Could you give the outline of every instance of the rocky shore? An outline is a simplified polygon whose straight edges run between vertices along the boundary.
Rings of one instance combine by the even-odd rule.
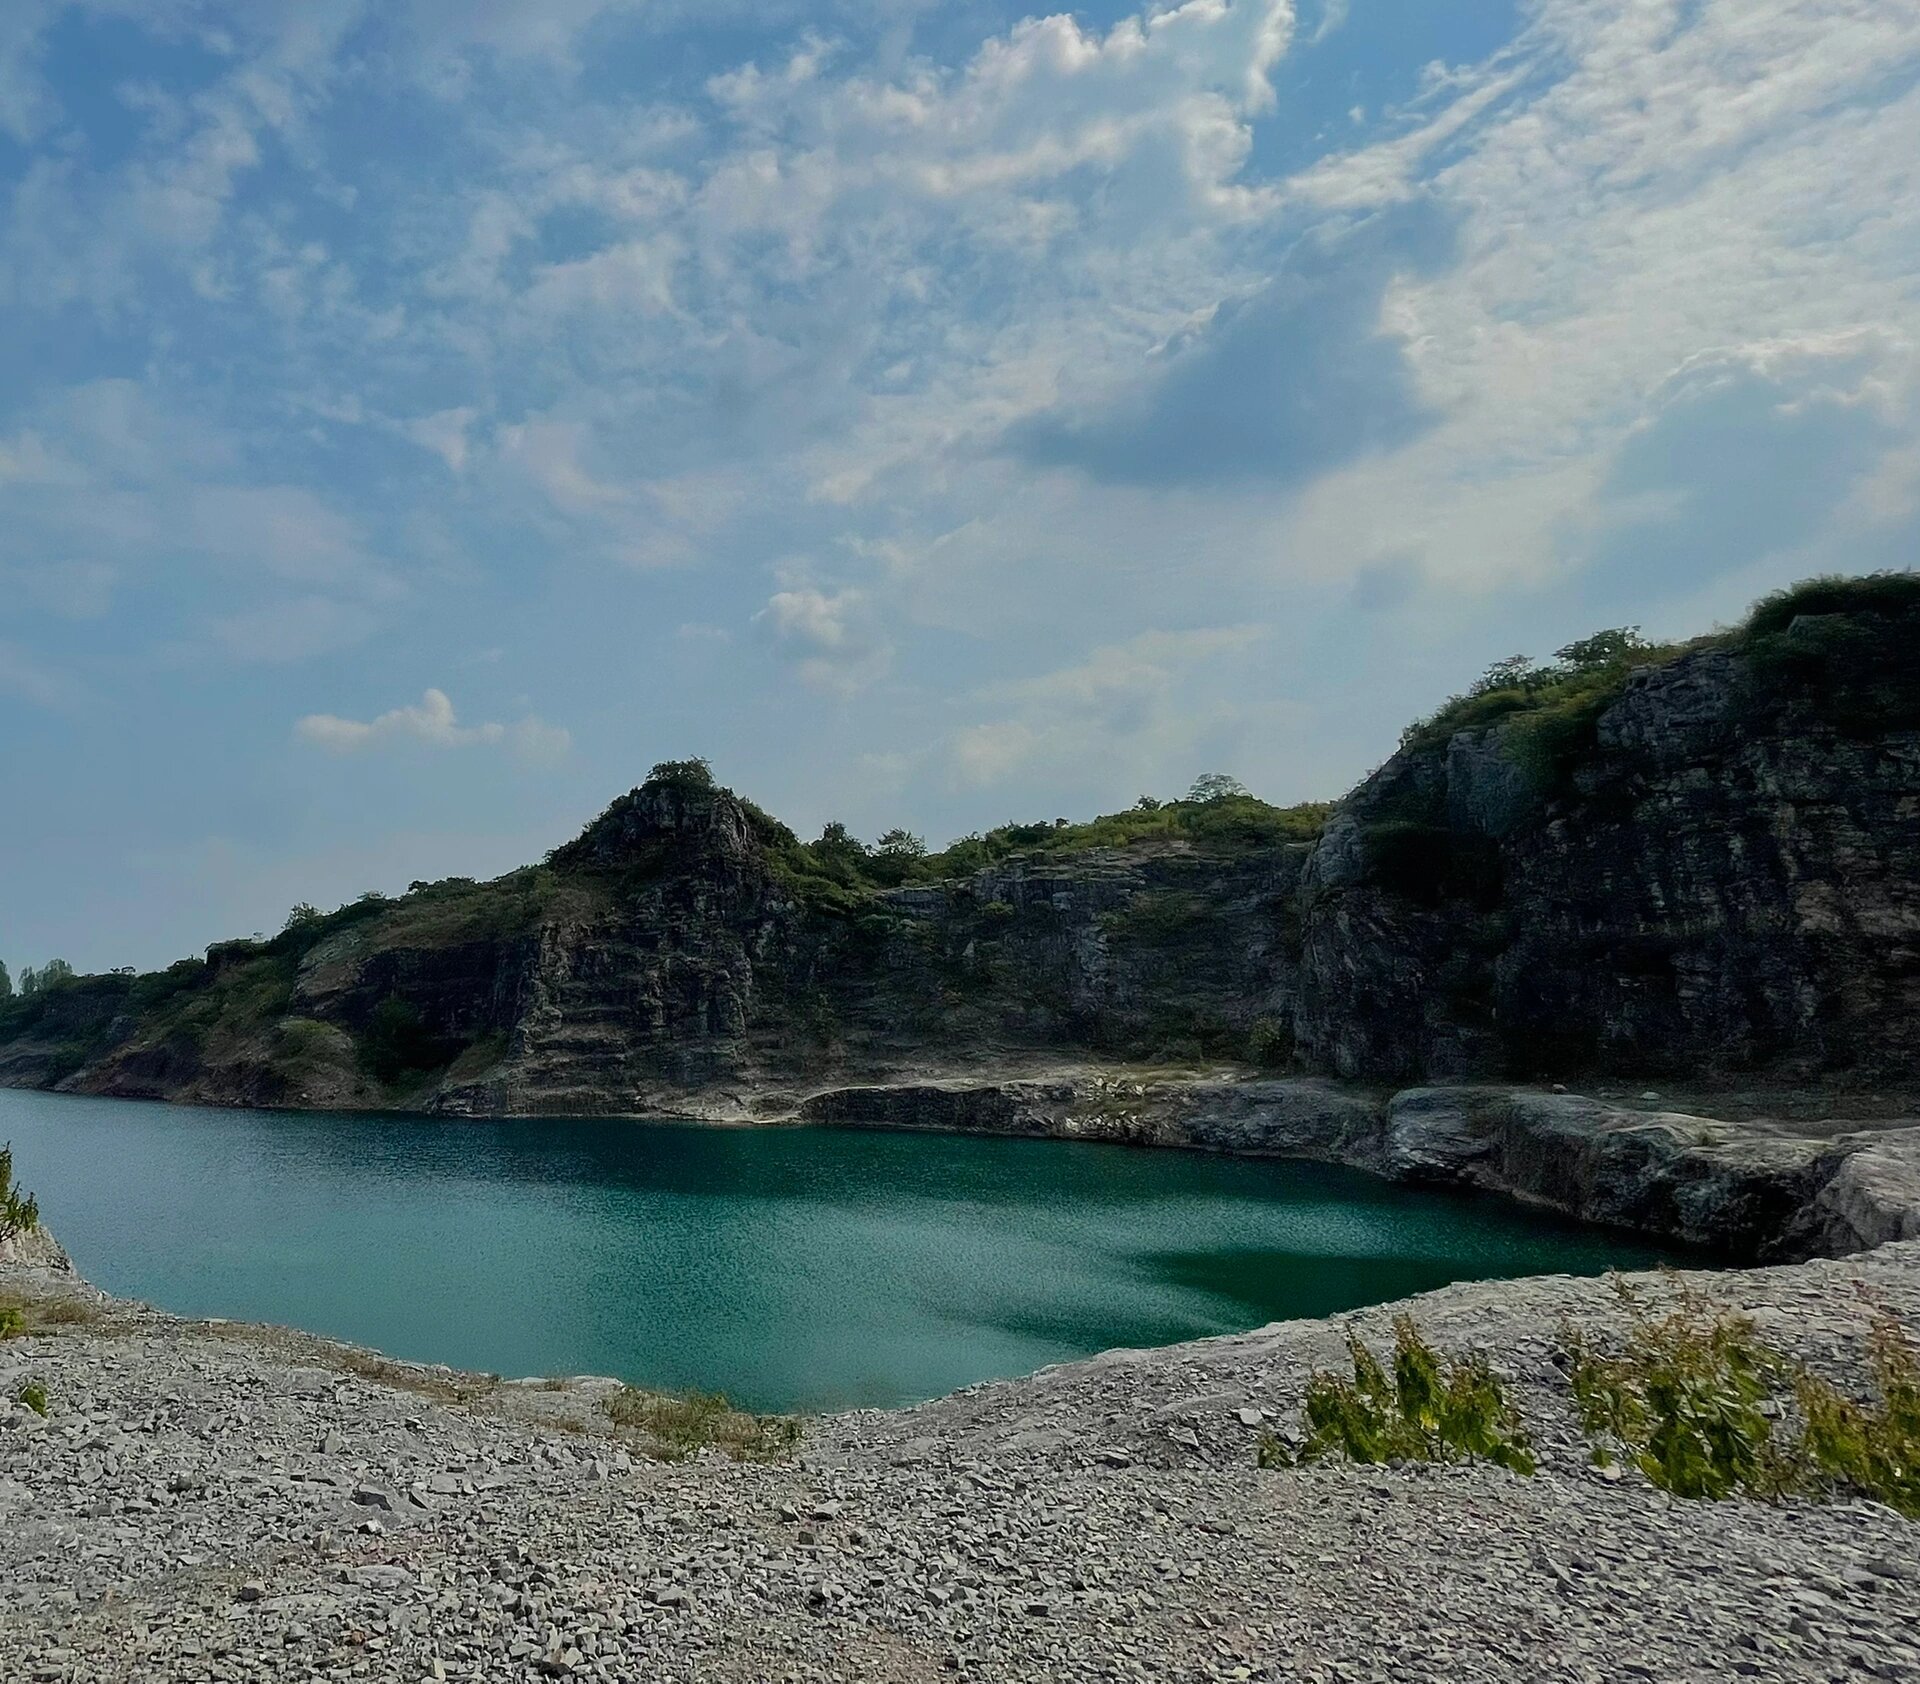
[[[739,1465],[707,1451],[675,1464],[646,1459],[605,1413],[612,1382],[501,1382],[394,1363],[279,1329],[187,1322],[105,1298],[57,1266],[0,1264],[0,1293],[31,1306],[30,1332],[0,1344],[0,1397],[30,1378],[45,1386],[48,1414],[0,1403],[0,1678],[48,1683],[251,1679],[496,1680],[1315,1680],[1920,1680],[1920,1527],[1876,1505],[1682,1501],[1587,1460],[1556,1354],[1563,1321],[1604,1332],[1622,1313],[1607,1282],[1556,1277],[1452,1287],[1404,1305],[1442,1349],[1487,1351],[1521,1407],[1541,1458],[1530,1480],[1481,1465],[1258,1470],[1259,1433],[1294,1418],[1308,1372],[1338,1361],[1346,1328],[1382,1338],[1396,1306],[1160,1350],[1116,1353],[903,1410],[816,1419],[789,1459]],[[1920,1242],[1845,1258],[1687,1277],[1710,1297],[1750,1312],[1766,1336],[1837,1380],[1856,1383],[1867,1317],[1880,1306],[1920,1325]]]
[[[1405,1181],[1469,1185],[1549,1206],[1577,1218],[1647,1232],[1750,1262],[1841,1255],[1920,1235],[1920,1126],[1898,1115],[1851,1120],[1794,1116],[1791,1105],[1723,1107],[1713,1116],[1682,1110],[1653,1090],[1628,1101],[1519,1087],[1445,1086],[1389,1092],[1319,1079],[1179,1076],[1082,1067],[1002,1080],[961,1077],[827,1090],[800,1099],[791,1114],[796,1120],[836,1125],[1077,1138],[1258,1156],[1304,1157],[1339,1162]]]

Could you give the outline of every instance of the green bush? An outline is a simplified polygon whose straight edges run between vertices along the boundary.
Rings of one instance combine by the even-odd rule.
[[[1884,571],[1859,576],[1825,575],[1802,581],[1763,599],[1751,610],[1743,628],[1749,639],[1787,632],[1796,618],[1842,614],[1892,618],[1920,612],[1920,574],[1912,571]]]
[[[1694,1306],[1686,1305],[1658,1321],[1637,1309],[1623,1354],[1609,1359],[1596,1354],[1575,1330],[1568,1334],[1573,1395],[1597,1465],[1609,1465],[1616,1446],[1657,1485],[1682,1497],[1721,1499],[1740,1491],[1776,1498],[1790,1485],[1788,1465],[1773,1437],[1773,1424],[1764,1405],[1786,1371],[1780,1359],[1756,1339],[1751,1321],[1735,1315],[1705,1320]]]
[[[10,1144],[0,1148],[0,1240],[10,1239],[22,1233],[30,1233],[38,1227],[39,1213],[36,1199],[16,1186],[13,1179],[13,1152]]]
[[[1796,1396],[1805,1423],[1804,1460],[1814,1475],[1884,1503],[1911,1518],[1920,1518],[1920,1357],[1896,1320],[1884,1313],[1876,1318],[1869,1342],[1869,1362],[1880,1397],[1877,1404],[1852,1400],[1816,1377],[1803,1372],[1797,1378]]]
[[[1247,1059],[1253,1064],[1269,1068],[1286,1068],[1294,1062],[1296,1050],[1294,1032],[1286,1022],[1272,1018],[1261,1018],[1254,1023],[1247,1035]]]
[[[45,1384],[36,1379],[29,1379],[21,1384],[16,1394],[17,1401],[44,1418],[49,1414],[50,1400]]]
[[[1861,1495],[1920,1519],[1920,1358],[1895,1317],[1876,1314],[1868,1342],[1868,1365],[1879,1397],[1865,1401],[1847,1396],[1822,1377],[1760,1340],[1750,1320],[1734,1313],[1712,1313],[1688,1296],[1674,1312],[1656,1319],[1625,1292],[1634,1316],[1623,1349],[1611,1358],[1596,1354],[1578,1330],[1567,1330],[1573,1394],[1597,1464],[1605,1466],[1620,1452],[1660,1487],[1682,1497],[1715,1500],[1741,1495],[1760,1497]]]
[[[1444,1359],[1424,1340],[1411,1318],[1403,1315],[1394,1322],[1395,1343],[1391,1371],[1358,1338],[1348,1337],[1352,1379],[1322,1371],[1309,1380],[1304,1406],[1307,1434],[1297,1453],[1273,1434],[1262,1437],[1257,1460],[1265,1468],[1336,1455],[1360,1464],[1481,1460],[1530,1476],[1536,1464],[1519,1417],[1484,1357]]]

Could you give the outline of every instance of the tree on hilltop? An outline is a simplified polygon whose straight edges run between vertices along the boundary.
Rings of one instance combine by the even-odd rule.
[[[1205,804],[1235,797],[1246,796],[1249,792],[1239,780],[1229,775],[1215,772],[1203,774],[1195,779],[1186,797],[1188,803]]]

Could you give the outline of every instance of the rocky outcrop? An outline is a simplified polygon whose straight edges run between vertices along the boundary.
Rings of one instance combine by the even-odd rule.
[[[1772,1121],[1734,1122],[1541,1090],[1479,1086],[1427,1087],[1387,1095],[1316,1079],[1136,1078],[1081,1069],[1000,1082],[945,1080],[826,1090],[798,1104],[793,1120],[825,1125],[1060,1138],[1337,1162],[1413,1183],[1468,1186],[1541,1204],[1582,1220],[1626,1228],[1745,1261],[1844,1255],[1920,1234],[1920,1124],[1811,1126]]]
[[[1644,1075],[1766,1069],[1789,1077],[1832,1071],[1893,1078],[1909,1073],[1920,1020],[1920,734],[1903,716],[1829,718],[1826,692],[1758,691],[1751,660],[1736,648],[1711,647],[1635,671],[1582,729],[1591,736],[1556,761],[1540,720],[1527,717],[1404,749],[1347,800],[1305,868],[1297,1041],[1308,1061],[1341,1074],[1405,1080],[1617,1070]]]

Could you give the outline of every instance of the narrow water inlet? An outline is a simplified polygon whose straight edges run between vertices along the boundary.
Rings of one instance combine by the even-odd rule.
[[[0,1090],[0,1136],[80,1270],[105,1289],[182,1313],[283,1323],[377,1347],[395,1356],[508,1374],[606,1372],[646,1385],[719,1390],[753,1408],[811,1410],[904,1403],[1112,1347],[1162,1344],[1378,1302],[1463,1279],[1640,1267],[1687,1254],[1493,1198],[1395,1186],[1354,1170],[1296,1161],[1248,1160],[1074,1142],[837,1130],[729,1129],[605,1119],[436,1120],[417,1116],[215,1110]]]

